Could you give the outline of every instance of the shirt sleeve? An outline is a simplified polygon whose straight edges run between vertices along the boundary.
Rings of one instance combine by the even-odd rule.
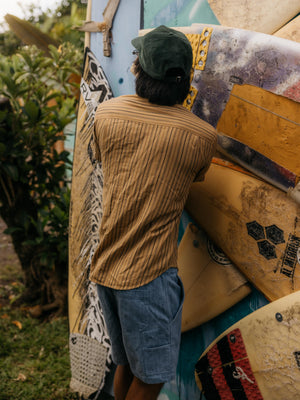
[[[217,134],[215,133],[210,141],[205,140],[201,141],[201,154],[203,158],[203,160],[201,168],[199,169],[194,181],[200,182],[204,180],[206,172],[207,172],[210,166],[213,156],[215,155],[217,143]]]

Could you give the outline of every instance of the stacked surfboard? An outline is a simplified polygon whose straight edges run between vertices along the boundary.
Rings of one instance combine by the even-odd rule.
[[[178,263],[186,294],[182,325],[183,335],[178,370],[180,385],[169,383],[162,391],[160,399],[176,400],[180,398],[199,399],[199,393],[190,384],[196,363],[196,382],[206,399],[241,399],[294,400],[299,392],[300,372],[300,349],[296,341],[300,328],[299,286],[300,250],[300,215],[297,192],[297,185],[300,168],[298,153],[300,146],[300,67],[299,18],[294,18],[300,11],[299,0],[278,1],[264,0],[257,1],[215,0],[195,3],[189,12],[172,0],[162,3],[155,0],[144,4],[142,11],[153,14],[154,27],[163,23],[172,27],[184,15],[189,15],[189,21],[184,20],[180,29],[188,36],[194,50],[194,69],[191,79],[191,90],[185,106],[201,118],[215,126],[219,134],[218,151],[204,182],[193,184],[181,227]],[[94,160],[92,144],[93,117],[97,104],[111,97],[111,90],[100,65],[92,53],[87,50],[82,83],[74,158],[70,235],[70,346],[72,373],[72,388],[87,397],[102,390],[111,369],[110,344],[95,288],[88,280],[90,257],[99,239],[95,234],[101,220],[101,166]],[[139,32],[127,33],[128,17],[124,3],[120,2],[113,33],[116,45],[121,35],[122,46],[129,55],[131,38]],[[191,17],[205,3],[215,17],[200,24]],[[117,78],[109,83],[116,87],[124,81],[119,78],[120,65],[112,59],[107,73]],[[92,39],[91,47],[96,53],[103,38],[96,43]],[[133,0],[131,7],[140,8],[141,0]],[[99,0],[100,5],[103,9],[108,1]],[[216,19],[224,26],[212,25]],[[98,21],[99,17],[92,15],[92,19]],[[164,19],[169,12],[169,20]]]
[[[249,315],[228,329],[209,346],[201,356],[196,365],[196,380],[207,400],[222,399],[260,399],[275,400],[298,399],[300,387],[299,371],[300,347],[299,343],[300,325],[300,292],[297,291],[269,304]]]
[[[300,146],[300,44],[269,35],[230,28],[196,24],[182,30],[190,40],[194,51],[194,72],[192,77],[191,90],[186,106],[203,119],[215,126],[219,134],[219,153],[212,163],[204,182],[193,184],[186,206],[187,211],[206,234],[226,255],[236,269],[272,303],[248,315],[223,333],[204,351],[196,365],[196,381],[207,399],[294,399],[300,385],[299,353],[297,337],[300,326],[299,292],[300,288],[300,215],[299,182],[300,168],[298,150]],[[205,293],[211,294],[210,286],[218,283],[212,267],[209,278],[204,276],[198,280],[206,279],[207,287],[202,290],[202,301],[196,301],[196,295],[189,299],[189,287],[185,306],[188,311],[197,308],[203,318],[206,313],[194,304],[203,304],[205,309]],[[184,270],[193,264],[192,260],[194,249],[187,250],[191,260],[180,260],[191,232],[187,232],[179,246],[179,263]],[[228,296],[223,291],[225,284],[219,292],[225,304],[230,298],[234,303],[233,290]],[[198,257],[198,274],[205,266],[204,260]],[[213,296],[218,304],[222,303],[215,292]],[[202,241],[193,239],[192,243],[198,243],[198,249]],[[219,312],[211,300],[211,308]],[[223,281],[221,267],[218,276]],[[189,319],[184,314],[183,325]]]
[[[299,163],[298,150],[300,146],[300,77],[299,73],[300,45],[282,38],[299,42],[300,20],[297,15],[300,11],[300,2],[292,0],[288,3],[265,0],[260,1],[208,0],[209,9],[223,26],[206,25],[215,22],[207,20],[205,25],[195,24],[187,28],[179,28],[188,36],[194,51],[194,67],[190,94],[185,104],[190,110],[216,127],[219,134],[219,150],[203,183],[194,183],[186,207],[194,223],[185,225],[185,232],[179,245],[179,271],[185,286],[186,296],[183,312],[183,332],[181,354],[179,361],[179,378],[186,386],[179,394],[185,398],[197,398],[184,371],[193,360],[196,348],[201,356],[196,368],[196,381],[207,399],[295,399],[300,380],[298,349],[295,342],[300,320],[297,304],[298,300],[300,259],[299,202]],[[238,329],[234,355],[249,360],[246,368],[219,354],[214,365],[205,364],[204,370],[222,378],[211,379],[209,387],[199,366],[210,350],[207,346],[214,338],[213,347],[231,332],[224,328],[235,322],[232,331]],[[298,325],[295,331],[286,323],[280,326],[269,323],[274,314],[281,314],[282,298],[287,311],[296,310],[292,325]],[[168,5],[161,6],[153,21],[158,25],[165,22],[166,13],[172,13],[169,0]],[[278,352],[282,346],[280,336],[291,344],[281,352],[282,362],[270,364],[270,359],[278,360]],[[189,13],[195,15],[201,3],[197,2]],[[253,321],[264,320],[265,315],[271,315],[264,323],[254,325]],[[265,308],[265,298],[272,302],[273,309]],[[286,384],[294,386],[295,390],[285,390]],[[223,370],[228,368],[226,384]],[[261,339],[260,343],[255,341],[256,335]],[[180,15],[172,16],[177,22]],[[249,284],[254,290],[249,294]],[[262,372],[269,367],[269,374]],[[197,324],[201,326],[190,331]],[[250,369],[253,364],[254,376]],[[237,271],[244,275],[234,275]]]
[[[279,31],[284,26],[288,25],[293,18],[300,12],[300,3],[296,0],[289,0],[285,2],[278,0],[254,0],[250,1],[244,0],[208,0],[208,4],[222,26],[227,26],[270,34],[273,34]]]

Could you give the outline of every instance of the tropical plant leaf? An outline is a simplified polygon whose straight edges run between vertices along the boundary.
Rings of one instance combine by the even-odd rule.
[[[39,118],[41,114],[41,111],[39,106],[36,101],[32,101],[30,100],[25,104],[24,109],[25,113],[26,113],[30,120],[33,125]]]
[[[6,14],[4,18],[9,25],[10,29],[26,44],[31,45],[35,45],[47,55],[50,55],[48,47],[50,44],[58,47],[59,43],[51,37],[32,25],[32,24],[15,16],[10,14]]]

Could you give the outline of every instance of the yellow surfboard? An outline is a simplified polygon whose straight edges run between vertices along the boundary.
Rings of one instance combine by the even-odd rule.
[[[300,175],[300,158],[298,152],[300,145],[300,103],[285,97],[277,95],[266,90],[250,85],[235,85],[232,90],[224,111],[217,125],[217,130],[242,142],[298,175]]]
[[[179,275],[182,280],[185,292],[185,298],[183,306],[182,325],[182,332],[187,331],[208,321],[225,311],[248,295],[252,291],[246,279],[217,246],[210,240],[202,229],[197,228],[194,224],[190,223],[187,227],[178,249],[178,261]]]
[[[276,36],[290,40],[297,41],[295,42],[300,42],[300,15],[299,15],[280,29],[274,33],[274,36]]]
[[[209,236],[224,252],[227,256],[264,295],[271,301],[275,300],[300,289],[300,206],[293,200],[287,197],[285,193],[250,174],[232,168],[227,165],[217,164],[218,160],[214,160],[203,182],[193,184],[186,205],[186,209],[198,224],[206,231]]]
[[[300,388],[300,290],[263,307],[242,319],[228,329],[214,341],[210,345],[201,356],[196,365],[195,375],[197,384],[207,400],[224,399],[264,400],[295,400],[299,398]]]

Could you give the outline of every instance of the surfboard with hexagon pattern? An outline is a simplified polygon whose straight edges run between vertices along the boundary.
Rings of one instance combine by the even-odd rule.
[[[215,159],[208,171],[204,182],[193,184],[186,205],[188,211],[196,221],[255,286],[271,301],[300,290],[300,206],[282,191],[251,174],[234,169],[230,164]]]

